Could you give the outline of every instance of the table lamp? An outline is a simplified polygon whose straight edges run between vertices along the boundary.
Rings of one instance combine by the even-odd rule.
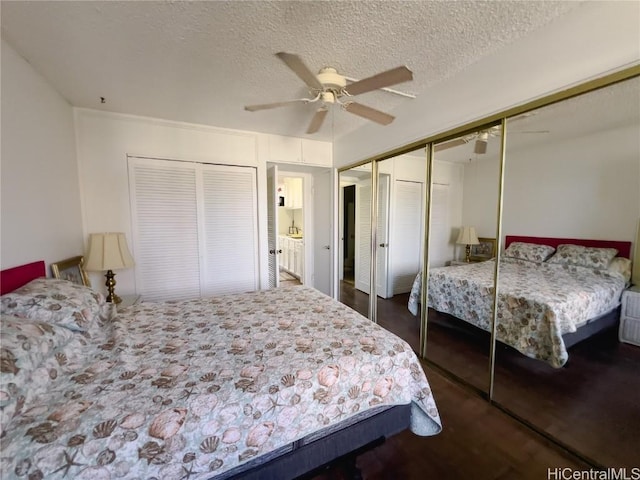
[[[88,251],[85,258],[84,267],[86,271],[108,271],[105,275],[106,279],[106,285],[108,293],[106,301],[118,304],[122,301],[120,297],[115,294],[115,274],[113,270],[132,268],[134,265],[134,261],[128,248],[124,233],[96,233],[90,234]]]
[[[471,245],[476,245],[480,243],[476,234],[475,228],[471,226],[463,226],[460,230],[460,232],[456,242],[457,244],[466,245],[466,251],[465,262],[470,263],[470,253]]]

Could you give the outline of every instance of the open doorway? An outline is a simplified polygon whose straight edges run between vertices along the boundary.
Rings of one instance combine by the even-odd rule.
[[[280,170],[279,165],[269,163],[267,167],[267,202],[268,276],[269,288],[275,288],[281,285],[303,284],[311,286],[329,295],[332,291],[331,246],[332,237],[331,220],[332,186],[331,171],[326,168],[307,166],[286,165],[286,171]]]
[[[353,285],[355,282],[355,233],[356,189],[355,184],[343,187],[343,268],[343,281]]]
[[[304,235],[303,227],[305,223],[304,177],[294,176],[283,172],[278,177],[277,191],[278,207],[277,223],[278,249],[278,266],[279,284],[283,286],[298,285],[303,284],[305,264]]]

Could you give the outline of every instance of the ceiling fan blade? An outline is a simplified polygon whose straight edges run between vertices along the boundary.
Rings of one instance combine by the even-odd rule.
[[[354,96],[374,90],[394,85],[400,83],[412,80],[413,76],[412,72],[405,66],[401,66],[355,82],[344,88],[348,94]]]
[[[318,80],[315,75],[304,63],[301,58],[297,55],[284,52],[278,52],[276,54],[298,77],[304,81],[306,85],[312,89],[319,90],[323,90],[323,86]]]
[[[296,104],[302,102],[306,103],[309,101],[298,99],[296,100],[278,102],[266,104],[262,104],[245,106],[244,109],[251,112],[260,110],[269,109]]]
[[[308,134],[312,134],[318,131],[322,125],[327,114],[328,113],[328,109],[324,107],[320,107],[314,115],[306,132]]]
[[[437,152],[438,151],[444,150],[458,146],[468,143],[468,141],[463,138],[458,138],[453,140],[438,144],[434,146],[434,150]]]
[[[370,107],[360,104],[356,102],[349,102],[344,105],[345,110],[349,112],[375,122],[383,125],[387,125],[391,123],[395,118],[394,116],[388,114]]]

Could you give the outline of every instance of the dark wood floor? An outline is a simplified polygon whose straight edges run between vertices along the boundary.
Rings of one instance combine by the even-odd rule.
[[[573,346],[569,352],[570,359],[566,366],[557,370],[541,362],[527,358],[510,348],[502,345],[497,348],[494,393],[494,401],[576,451],[595,465],[614,467],[631,467],[640,465],[639,443],[640,439],[640,348],[619,342],[615,329]],[[428,333],[428,358],[477,388],[487,392],[489,383],[489,336],[474,328],[457,325],[455,329],[439,325],[437,312],[431,312]],[[389,300],[377,299],[378,323],[406,340],[417,351],[419,343],[419,320],[407,311],[407,295],[398,295]],[[369,296],[344,284],[342,300],[366,315]],[[478,396],[478,401],[488,404]]]
[[[443,424],[443,432],[433,437],[419,437],[407,430],[389,439],[382,445],[359,456],[356,464],[365,480],[390,479],[422,480],[426,478],[490,480],[499,479],[546,479],[548,468],[586,469],[587,466],[528,429],[469,390],[452,382],[424,364],[424,368],[435,396]],[[349,475],[343,467],[335,466],[312,480],[349,479]]]

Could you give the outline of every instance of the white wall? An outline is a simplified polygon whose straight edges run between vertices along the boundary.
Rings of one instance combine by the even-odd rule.
[[[464,165],[457,163],[440,161],[435,159],[433,169],[433,183],[448,186],[449,194],[449,215],[448,222],[450,226],[450,230],[449,243],[446,249],[449,259],[462,258],[464,252],[464,247],[461,248],[455,244],[459,232],[460,226],[467,225],[463,216],[463,198],[465,174]]]
[[[221,164],[253,166],[258,169],[258,211],[260,251],[267,251],[266,236],[266,163],[267,141],[263,136],[250,132],[236,131],[127,115],[116,114],[84,109],[76,109],[76,118],[79,167],[82,190],[82,210],[85,240],[92,232],[115,231],[124,232],[132,248],[132,232],[127,164],[127,155]],[[117,272],[118,291],[120,295],[135,292],[134,269]],[[266,285],[268,271],[265,255],[260,255],[260,273],[261,285]],[[105,282],[96,274],[91,277],[94,286]]]
[[[73,256],[83,254],[83,239],[72,108],[65,99],[61,96],[3,39],[1,48],[2,94],[1,113],[1,255],[0,262],[3,269],[25,263],[44,259],[47,264]]]
[[[518,151],[506,151],[503,234],[634,241],[637,222],[640,215],[640,143],[638,125],[634,125],[553,143],[541,142],[534,148]],[[463,221],[476,226],[479,236],[495,237],[495,213],[498,195],[498,159],[486,158],[465,166]]]
[[[472,121],[546,95],[640,62],[640,1],[584,2],[569,15],[560,18],[538,30],[532,38],[524,38],[467,68],[465,72],[434,86],[435,91],[424,93],[399,112],[398,116],[390,126],[384,127],[370,123],[350,134],[340,138],[334,143],[334,166],[342,167]]]

